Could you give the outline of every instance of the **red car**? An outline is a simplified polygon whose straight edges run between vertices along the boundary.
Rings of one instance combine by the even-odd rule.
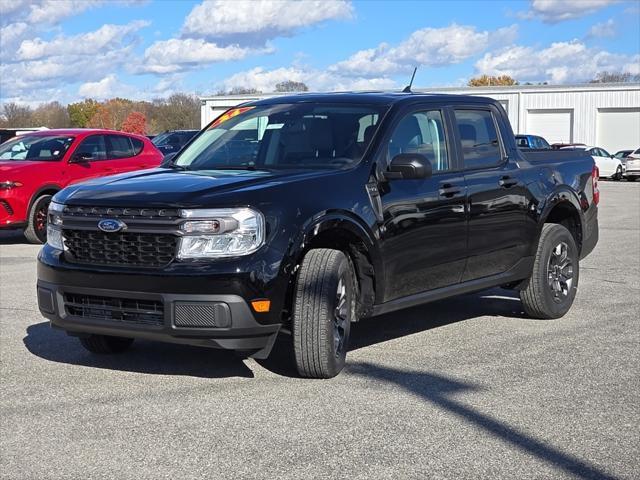
[[[0,228],[24,228],[25,237],[32,243],[43,243],[46,239],[46,221],[49,202],[55,193],[70,184],[97,177],[159,166],[163,156],[147,137],[108,130],[86,129],[57,129],[31,133],[16,137],[0,145]]]

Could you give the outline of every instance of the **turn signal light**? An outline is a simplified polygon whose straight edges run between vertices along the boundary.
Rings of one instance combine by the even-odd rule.
[[[270,300],[260,299],[262,300],[255,300],[251,301],[251,304],[255,312],[260,313],[265,313],[269,312],[270,308]]]

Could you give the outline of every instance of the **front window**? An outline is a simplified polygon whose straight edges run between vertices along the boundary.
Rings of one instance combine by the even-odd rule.
[[[373,136],[384,109],[367,106],[298,103],[234,108],[218,118],[192,143],[176,158],[175,165],[194,170],[241,169],[338,169],[358,164]]]
[[[74,140],[74,136],[48,135],[21,135],[0,145],[0,160],[5,161],[10,160],[49,161],[56,161],[61,159],[67,151]]]

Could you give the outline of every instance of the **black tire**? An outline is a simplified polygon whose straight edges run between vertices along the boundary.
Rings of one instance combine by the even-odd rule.
[[[41,244],[46,242],[47,216],[47,212],[52,196],[50,195],[42,195],[34,201],[29,212],[28,223],[24,231],[24,235],[29,242],[35,244]]]
[[[342,251],[327,249],[313,249],[306,254],[299,269],[293,300],[293,333],[294,353],[297,369],[301,376],[312,378],[330,378],[336,376],[344,367],[347,353],[351,322],[355,320],[357,294],[353,269],[347,256]]]
[[[555,319],[564,316],[572,305],[577,291],[579,276],[579,255],[575,240],[567,228],[558,224],[545,224],[542,228],[532,274],[521,291],[520,295],[525,312],[531,317],[541,319]],[[566,262],[561,259],[566,248]]]
[[[120,353],[126,351],[131,346],[134,341],[133,338],[118,337],[101,335],[91,335],[84,337],[80,337],[80,341],[84,348],[90,352],[98,354],[107,354]]]
[[[621,181],[623,177],[623,170],[621,165],[619,165],[616,170],[616,173],[612,176],[612,180],[617,181]]]
[[[628,182],[635,182],[637,178],[638,177],[631,176],[627,176],[626,178]]]

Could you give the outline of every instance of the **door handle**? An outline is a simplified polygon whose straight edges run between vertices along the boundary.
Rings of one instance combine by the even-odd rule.
[[[461,187],[449,184],[444,184],[439,190],[439,195],[442,197],[448,198],[452,198],[459,195],[462,191]]]
[[[499,181],[499,185],[504,188],[509,188],[514,186],[518,184],[518,180],[515,178],[508,176],[503,176]]]

